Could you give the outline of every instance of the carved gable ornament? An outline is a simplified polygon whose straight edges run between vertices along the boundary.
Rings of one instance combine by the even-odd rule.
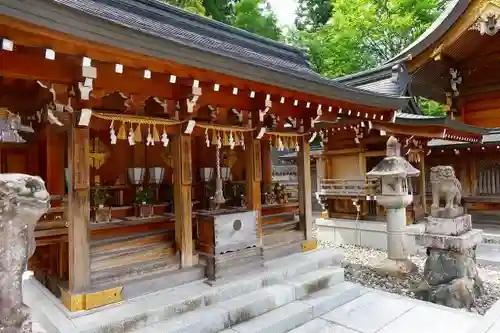
[[[485,5],[476,21],[469,29],[479,31],[481,35],[485,35],[492,36],[496,34],[500,29],[500,4],[499,0],[494,2],[490,2]]]

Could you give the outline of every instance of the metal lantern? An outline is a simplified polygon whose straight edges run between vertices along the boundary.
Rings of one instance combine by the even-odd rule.
[[[135,167],[137,168],[128,168],[128,173],[129,181],[134,185],[139,185],[143,183],[145,171],[145,168],[141,168]]]
[[[200,176],[202,181],[205,182],[209,182],[213,177],[213,175],[214,169],[210,167],[202,167],[204,168],[200,168]]]
[[[149,168],[149,180],[150,184],[158,184],[162,183],[164,177],[164,173],[165,169],[161,167],[153,167]]]
[[[229,180],[231,175],[230,168],[228,167],[221,167],[221,178],[223,181],[227,181]]]

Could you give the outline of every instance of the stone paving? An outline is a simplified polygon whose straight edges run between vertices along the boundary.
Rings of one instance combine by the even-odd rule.
[[[361,296],[330,311],[288,332],[291,333],[423,333],[441,333],[445,332],[462,333],[500,333],[500,302],[495,305],[483,316],[465,311],[448,308],[377,290],[358,286],[366,291]],[[481,244],[478,248],[478,261],[488,261],[492,264],[500,265],[500,244]],[[248,330],[239,331],[229,329],[223,332],[254,333],[258,332],[262,333],[268,331],[255,328],[251,329],[249,324]],[[45,330],[36,322],[33,327],[33,333],[54,333],[49,330]],[[285,330],[271,333],[287,332]]]
[[[335,309],[299,327],[288,332],[293,333],[420,333],[441,333],[445,332],[462,333],[500,333],[500,314],[495,318],[490,318],[490,323],[482,326],[483,316],[459,310],[444,307],[380,291],[369,288],[366,293],[358,298]],[[43,330],[39,325],[34,324],[34,333],[52,333]],[[260,332],[260,330],[253,330],[249,328],[248,332]],[[246,333],[246,331],[231,331],[241,333]]]
[[[441,333],[445,332],[466,333],[471,329],[481,320],[481,316],[474,314],[447,308],[380,291],[372,290],[364,295],[346,304],[291,332],[296,333],[316,332],[362,333]],[[324,328],[316,331],[312,329],[313,325],[320,327],[320,322]],[[310,325],[311,330],[307,329]]]

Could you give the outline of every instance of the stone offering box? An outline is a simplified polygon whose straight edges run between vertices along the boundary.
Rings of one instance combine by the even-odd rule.
[[[215,281],[231,276],[242,274],[259,268],[263,266],[262,252],[257,233],[257,211],[252,211],[219,210],[217,211],[204,211],[198,213],[199,243],[200,258],[205,259],[207,263],[207,276],[210,281]]]

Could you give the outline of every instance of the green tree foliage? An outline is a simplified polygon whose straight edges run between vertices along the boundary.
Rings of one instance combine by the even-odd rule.
[[[328,22],[331,17],[333,8],[332,4],[332,0],[298,0],[298,4],[296,12],[297,16],[295,20],[295,24],[298,30],[311,32],[316,31]]]
[[[291,29],[285,38],[289,44],[308,49],[312,65],[316,70],[326,76],[337,77],[375,67],[395,56],[416,39],[432,24],[447,4],[448,0],[332,0],[332,12],[331,17],[320,29],[307,28],[307,21],[300,21],[300,13],[308,11],[300,8],[306,3],[313,3],[319,0],[300,0],[298,10],[299,16],[296,29]],[[426,114],[435,115],[443,115],[443,109],[440,104],[429,100],[420,99],[419,103]]]
[[[323,74],[330,76],[340,76],[375,66],[391,58],[420,36],[437,17],[442,6],[443,0],[333,0],[332,18],[325,26],[312,36],[310,43],[312,61]],[[317,58],[327,56],[327,59]]]
[[[213,19],[227,24],[231,24],[234,20],[235,12],[235,5],[239,0],[203,0],[203,5],[205,9],[205,14]]]
[[[423,112],[425,115],[434,116],[443,116],[446,114],[443,108],[443,105],[437,102],[424,98],[420,97],[422,98],[418,98],[418,103],[420,108]]]
[[[165,2],[175,6],[186,10],[199,15],[205,15],[205,8],[203,2],[203,0],[162,0]]]
[[[245,30],[271,39],[278,40],[281,38],[282,34],[281,29],[279,28],[276,16],[267,2],[260,0],[240,0],[235,6],[235,17],[233,23],[234,26]]]

